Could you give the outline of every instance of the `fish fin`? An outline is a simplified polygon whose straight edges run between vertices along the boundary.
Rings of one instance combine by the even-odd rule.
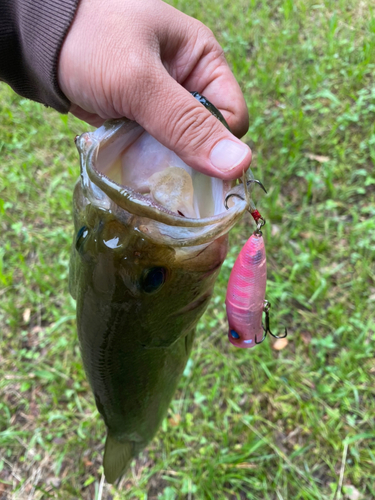
[[[113,484],[125,471],[133,457],[133,444],[129,441],[122,443],[116,439],[109,433],[108,433],[105,445],[104,459],[103,461],[105,477],[108,483]]]

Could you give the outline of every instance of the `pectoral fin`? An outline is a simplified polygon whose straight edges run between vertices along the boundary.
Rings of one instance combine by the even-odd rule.
[[[104,460],[103,462],[105,477],[108,483],[112,484],[123,474],[133,458],[133,444],[129,441],[122,443],[117,440],[109,433],[108,433],[105,445]]]

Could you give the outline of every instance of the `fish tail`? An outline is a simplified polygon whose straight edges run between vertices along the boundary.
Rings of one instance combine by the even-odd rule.
[[[131,441],[121,442],[116,439],[108,432],[105,446],[104,459],[103,461],[105,477],[108,483],[112,484],[123,474],[133,458],[133,444]]]

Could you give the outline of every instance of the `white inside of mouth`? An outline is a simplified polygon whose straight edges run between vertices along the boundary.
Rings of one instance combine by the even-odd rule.
[[[136,127],[125,135],[122,135],[100,147],[95,164],[96,169],[118,184],[130,187],[178,215],[191,218],[206,218],[224,212],[224,182],[216,178],[212,178],[194,170],[183,162],[176,154],[162,145],[140,127]]]

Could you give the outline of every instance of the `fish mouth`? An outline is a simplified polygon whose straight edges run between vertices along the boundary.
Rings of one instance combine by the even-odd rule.
[[[89,201],[102,209],[110,211],[123,218],[128,214],[133,216],[132,223],[149,238],[166,241],[178,246],[195,245],[206,242],[226,233],[240,218],[249,204],[244,187],[235,186],[236,192],[242,191],[242,195],[230,197],[230,208],[225,207],[225,200],[234,183],[209,176],[194,170],[186,164],[172,151],[162,145],[135,122],[125,119],[108,121],[94,132],[83,134],[76,139],[76,144],[81,156],[81,181],[84,194]]]

